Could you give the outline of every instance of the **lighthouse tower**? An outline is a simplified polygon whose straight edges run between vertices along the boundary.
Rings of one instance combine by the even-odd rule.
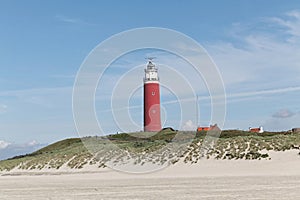
[[[147,67],[145,70],[144,85],[144,131],[147,132],[153,132],[160,131],[161,129],[160,107],[160,96],[159,83],[158,70],[154,64],[152,63],[153,58],[148,58],[148,62]]]

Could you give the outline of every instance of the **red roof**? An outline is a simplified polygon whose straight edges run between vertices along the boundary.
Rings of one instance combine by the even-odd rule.
[[[250,130],[248,131],[253,132],[258,132],[256,133],[260,132],[261,129],[259,128],[250,128]]]
[[[213,125],[210,125],[210,127],[199,127],[198,126],[197,131],[207,131],[219,129],[219,126],[218,128],[217,124]]]

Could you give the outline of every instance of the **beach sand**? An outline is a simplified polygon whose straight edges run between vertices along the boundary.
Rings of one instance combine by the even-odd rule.
[[[141,174],[132,174],[117,172],[110,169],[94,169],[91,167],[80,170],[50,171],[16,171],[9,173],[5,173],[0,176],[0,199],[10,200],[11,199],[65,199],[164,199],[257,199],[300,199],[300,157],[297,151],[287,151],[283,152],[272,152],[272,160],[255,160],[251,161],[243,160],[224,160],[220,161],[212,160],[202,160],[196,164],[185,164],[180,162],[174,165],[153,173]]]
[[[101,179],[101,174],[77,174],[75,175],[51,176],[35,176],[1,177],[0,188],[0,198],[8,200],[13,199],[22,199],[26,200],[37,199],[60,199],[64,200],[71,199],[76,199],[80,200],[85,199],[177,199],[254,199],[300,199],[300,176],[276,176],[268,177],[255,176],[245,177],[241,176],[227,177],[207,177],[185,178],[167,178],[163,177],[157,178],[144,178],[112,179]]]

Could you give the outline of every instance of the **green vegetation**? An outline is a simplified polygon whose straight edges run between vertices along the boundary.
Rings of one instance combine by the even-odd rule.
[[[68,139],[52,144],[33,153],[21,156],[17,156],[7,160],[0,161],[0,171],[6,170],[10,170],[15,167],[18,166],[19,169],[41,169],[45,168],[58,169],[64,164],[70,161],[67,165],[71,168],[78,168],[81,166],[75,165],[84,161],[83,156],[91,156],[83,145],[79,138],[74,138],[72,139]],[[75,163],[71,160],[76,160],[76,164]]]
[[[116,164],[129,162],[130,159],[134,159],[136,164],[142,165],[146,162],[160,163],[163,164],[167,162],[175,163],[181,160],[187,163],[197,163],[201,157],[213,159],[243,159],[247,160],[258,159],[271,159],[267,151],[271,150],[276,151],[283,151],[293,149],[299,149],[300,143],[300,134],[287,132],[277,132],[253,133],[237,130],[230,130],[222,131],[218,139],[218,133],[211,132],[209,133],[203,131],[199,132],[187,132],[175,131],[171,129],[165,129],[157,133],[150,133],[140,132],[127,134],[127,133],[116,134],[105,137],[92,137],[67,139],[50,145],[30,154],[18,156],[6,160],[0,161],[0,171],[8,171],[14,168],[29,170],[36,169],[59,169],[64,166],[73,169],[79,169],[86,165],[95,165],[100,168],[105,167],[107,162],[112,162]]]

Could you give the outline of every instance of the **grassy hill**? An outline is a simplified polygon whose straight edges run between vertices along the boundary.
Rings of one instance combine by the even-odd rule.
[[[143,165],[145,162],[162,163],[168,162],[175,163],[181,160],[186,163],[197,163],[201,157],[216,159],[271,159],[267,151],[273,150],[276,151],[283,151],[293,149],[299,149],[300,143],[300,134],[295,134],[288,132],[275,132],[253,133],[237,130],[231,130],[223,131],[218,139],[212,135],[207,141],[206,132],[181,132],[170,129],[165,129],[156,134],[140,132],[127,134],[126,133],[110,135],[106,137],[97,137],[73,138],[60,141],[50,145],[30,154],[18,156],[6,160],[0,161],[0,171],[8,171],[14,168],[27,170],[50,169],[58,169],[65,167],[72,169],[78,169],[82,168],[86,165],[97,165],[98,168],[106,167],[106,163],[110,161],[119,162],[124,162],[130,158],[135,160],[135,164]],[[210,144],[205,146],[202,145],[209,140]]]

